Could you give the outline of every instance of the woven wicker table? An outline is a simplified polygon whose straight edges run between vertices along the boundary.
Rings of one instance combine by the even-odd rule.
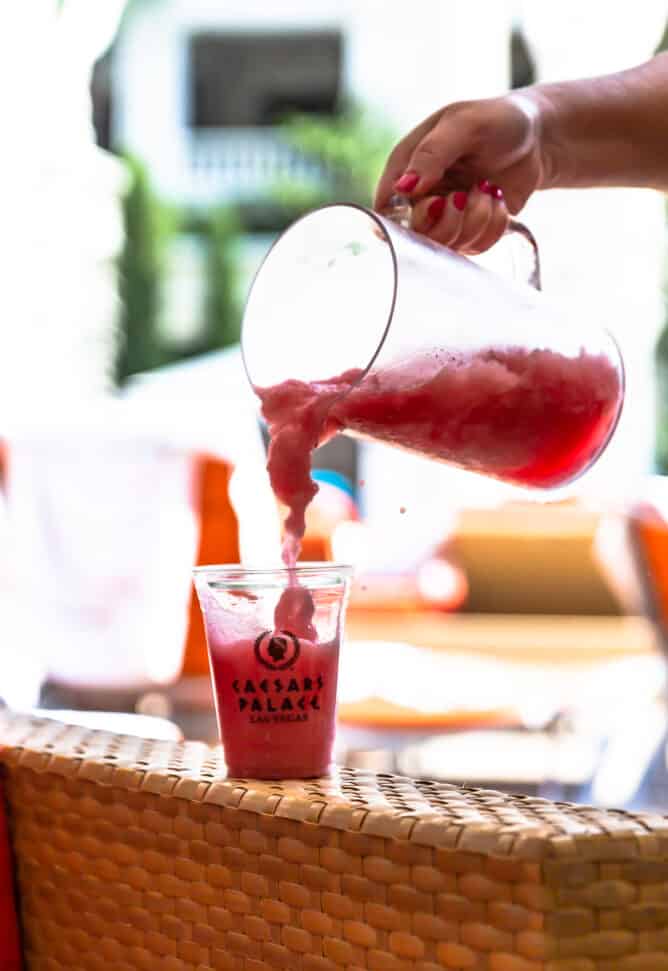
[[[314,971],[441,971],[445,969],[504,971],[662,971],[668,968],[668,820],[347,770],[325,779],[280,784],[221,779],[221,752],[202,745],[153,742],[0,714],[0,752],[17,868],[27,965],[30,970],[169,971],[220,969]]]

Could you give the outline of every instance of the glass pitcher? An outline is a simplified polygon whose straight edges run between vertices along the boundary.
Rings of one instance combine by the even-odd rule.
[[[585,472],[605,448],[618,422],[624,394],[624,372],[619,350],[611,335],[560,315],[540,291],[538,253],[531,232],[512,219],[508,230],[522,234],[532,245],[535,258],[529,284],[503,277],[409,229],[409,201],[396,196],[384,215],[354,204],[331,204],[298,218],[274,243],[253,281],[242,322],[242,351],[249,379],[258,394],[289,382],[302,382],[315,392],[322,387],[341,389],[336,401],[330,407],[325,437],[340,432],[378,440],[526,487],[549,488],[563,485]]]

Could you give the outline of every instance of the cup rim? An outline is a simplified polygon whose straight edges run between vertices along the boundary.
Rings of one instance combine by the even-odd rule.
[[[292,576],[307,577],[325,574],[342,574],[347,577],[353,573],[353,566],[349,564],[338,563],[326,561],[309,561],[302,563],[298,563],[292,568],[286,566],[266,567],[246,567],[241,564],[222,564],[200,565],[192,568],[193,577],[213,575],[223,578],[227,577],[238,579],[244,575],[254,579],[283,577],[287,580]]]

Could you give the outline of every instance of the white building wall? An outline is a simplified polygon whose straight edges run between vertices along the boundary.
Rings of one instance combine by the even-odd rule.
[[[509,34],[512,9],[507,0],[448,0],[413,0],[404,15],[393,15],[391,6],[381,0],[369,0],[363,3],[351,4],[348,21],[350,53],[347,77],[347,85],[389,118],[403,134],[439,107],[451,101],[493,95],[507,86],[509,74],[509,48],[505,41]]]
[[[502,0],[479,3],[414,0],[409,19],[397,15],[389,4],[374,0],[361,3],[348,0],[281,0],[270,5],[262,0],[226,0],[165,0],[131,9],[114,54],[114,137],[118,143],[147,161],[161,190],[178,196],[188,164],[187,116],[188,112],[187,45],[190,34],[201,31],[341,30],[344,36],[343,87],[346,93],[364,100],[402,133],[448,100],[492,94],[507,84],[509,51],[504,39],[509,32],[510,5]]]
[[[88,85],[93,62],[111,41],[123,0],[107,0],[101,13],[85,0],[68,0],[63,4],[45,2],[13,5],[0,30],[0,112],[3,132],[2,173],[4,189],[0,249],[2,272],[2,314],[0,318],[0,433],[7,412],[14,418],[17,409],[52,407],[56,401],[99,394],[108,386],[113,358],[117,307],[114,261],[122,241],[120,197],[124,182],[124,170],[117,160],[95,148]]]

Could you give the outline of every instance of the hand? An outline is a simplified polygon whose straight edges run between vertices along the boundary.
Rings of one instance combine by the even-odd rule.
[[[479,253],[491,247],[505,231],[508,221],[508,212],[517,213],[533,192],[545,183],[548,167],[542,149],[539,100],[529,91],[498,98],[452,104],[437,112],[416,128],[398,144],[390,155],[376,192],[375,207],[381,211],[395,192],[410,196],[413,205],[412,228],[444,244],[467,253]]]

